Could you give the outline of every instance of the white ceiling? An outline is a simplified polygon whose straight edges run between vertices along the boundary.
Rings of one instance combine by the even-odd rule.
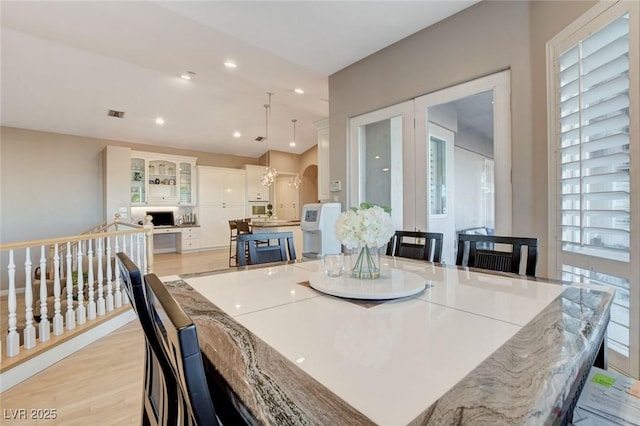
[[[0,2],[2,27],[1,42],[2,125],[61,133],[254,157],[264,154],[266,143],[254,141],[257,136],[265,136],[265,107],[268,92],[273,92],[269,148],[301,154],[316,143],[315,121],[328,117],[328,76],[333,73],[413,33],[458,12],[478,1],[186,1],[163,2],[133,1],[4,1]],[[125,111],[125,119],[107,117],[108,109]],[[192,81],[181,80],[179,76],[187,70],[197,73]],[[295,149],[288,146],[293,137],[292,119],[297,119]],[[238,66],[235,70],[223,67],[225,60],[234,60]],[[166,120],[162,127],[153,122],[158,115]],[[304,88],[305,94],[299,95],[292,92],[295,87]],[[234,130],[243,133],[238,140],[232,137]]]

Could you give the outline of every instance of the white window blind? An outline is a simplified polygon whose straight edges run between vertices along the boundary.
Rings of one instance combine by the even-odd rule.
[[[629,109],[629,14],[626,13],[561,53],[558,59],[559,81],[558,111],[560,123],[557,136],[559,155],[557,154],[559,207],[561,216],[558,233],[562,242],[562,250],[619,261],[629,262],[630,236]]]
[[[640,3],[619,1],[615,2],[599,2],[547,43],[549,127],[550,223],[549,272],[563,281],[605,286],[615,290],[607,336],[609,366],[636,377],[640,377],[640,228],[640,158],[639,44]]]

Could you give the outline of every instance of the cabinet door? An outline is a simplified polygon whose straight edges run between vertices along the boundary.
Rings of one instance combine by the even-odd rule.
[[[224,184],[221,172],[217,169],[204,166],[198,166],[198,199],[200,205],[212,205],[221,206],[224,201],[223,198],[223,192]]]
[[[149,203],[158,204],[177,204],[178,200],[176,185],[177,180],[177,163],[167,160],[149,160]]]
[[[246,175],[247,201],[269,201],[269,188],[262,185],[261,182],[261,178],[264,170],[264,166],[254,166],[246,165]]]
[[[230,229],[228,221],[244,217],[244,207],[214,207],[202,205],[198,207],[198,214],[200,226],[200,236],[201,248],[205,249],[210,248],[220,248],[229,246]]]
[[[244,205],[246,200],[245,183],[245,172],[240,170],[234,171],[227,171],[223,172],[223,202],[228,205]]]
[[[181,205],[195,205],[195,164],[190,162],[179,162],[178,171],[179,198],[178,203]]]
[[[131,189],[130,200],[132,205],[142,205],[146,203],[147,199],[147,194],[146,189],[147,187],[146,160],[143,158],[136,157],[131,159],[130,184]]]

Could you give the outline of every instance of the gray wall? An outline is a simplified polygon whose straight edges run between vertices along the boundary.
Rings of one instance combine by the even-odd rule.
[[[542,244],[538,270],[540,276],[547,274],[547,172],[545,43],[595,3],[590,1],[536,1],[532,2],[516,1],[504,2],[482,1],[460,13],[394,44],[330,76],[329,81],[331,160],[330,180],[347,180],[347,152],[346,131],[349,118],[501,70],[511,68],[512,148],[513,186],[513,235],[537,236]],[[346,204],[346,191],[339,194],[341,203]]]

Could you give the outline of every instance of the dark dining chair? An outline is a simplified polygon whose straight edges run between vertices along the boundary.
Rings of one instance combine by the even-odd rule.
[[[514,273],[519,274],[521,261],[524,261],[524,269],[527,276],[535,277],[537,264],[538,250],[538,242],[537,238],[494,236],[467,234],[460,233],[458,239],[458,244],[456,260],[456,265],[472,267],[483,269]],[[495,244],[511,245],[511,251],[501,251],[495,250]],[[525,246],[528,254],[522,259],[522,251]]]
[[[160,353],[154,348],[157,357],[167,356],[171,369],[163,370],[167,385],[174,382],[176,388],[177,398],[173,401],[177,408],[177,416],[164,419],[162,424],[201,425],[219,426],[218,420],[206,378],[196,328],[191,318],[171,295],[161,280],[154,274],[149,274],[144,277],[149,312],[151,316],[153,327],[153,331],[161,346]]]
[[[292,232],[278,232],[276,233],[264,233],[242,234],[237,236],[237,260],[238,266],[243,266],[291,260],[295,260],[296,256]],[[277,244],[269,245],[261,244],[266,241],[269,242],[277,240]],[[246,251],[246,256],[241,254]]]
[[[439,233],[411,231],[396,231],[394,235],[387,245],[386,255],[391,256],[402,257],[423,260],[440,263],[442,258],[443,234]],[[406,241],[407,238],[411,241]]]
[[[172,370],[166,356],[162,355],[162,349],[159,341],[156,337],[149,310],[142,276],[138,268],[125,253],[116,253],[116,261],[120,270],[123,287],[128,296],[140,322],[145,338],[145,361],[143,395],[142,420],[142,425],[161,425],[166,424],[165,420],[178,418],[178,411],[175,402],[178,398],[176,380],[168,373]]]
[[[229,267],[233,266],[232,261],[235,262],[236,260],[236,256],[235,249],[238,232],[237,224],[235,220],[229,220],[230,237],[229,244]]]

